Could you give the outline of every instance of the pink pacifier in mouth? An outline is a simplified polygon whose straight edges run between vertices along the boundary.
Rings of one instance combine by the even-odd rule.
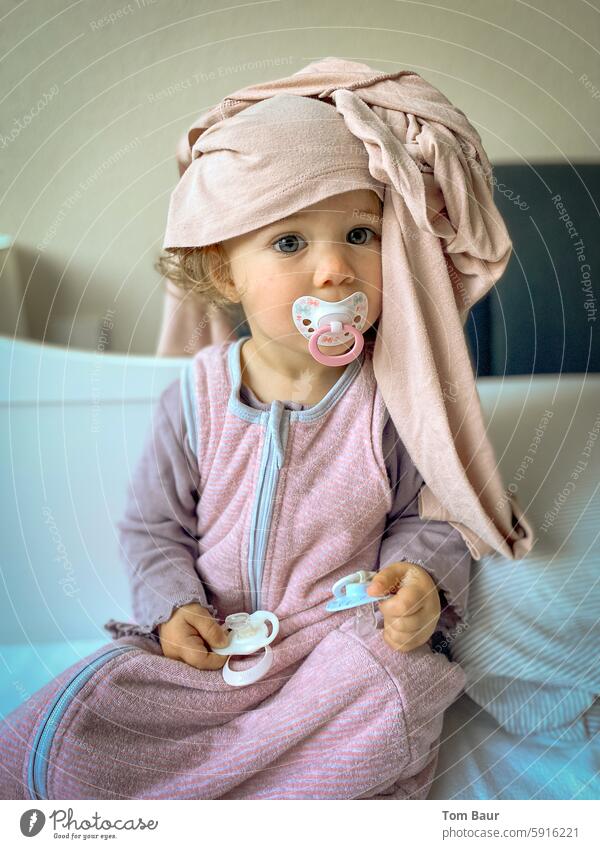
[[[363,292],[356,292],[343,300],[335,302],[324,301],[313,296],[302,296],[293,303],[292,314],[295,325],[305,338],[309,339],[309,351],[315,360],[325,365],[337,366],[347,364],[359,356],[364,346],[364,338],[361,331],[366,322],[368,307],[368,298]],[[352,349],[341,355],[328,357],[319,350],[318,344],[325,346],[335,346],[348,342],[352,335],[356,341]]]

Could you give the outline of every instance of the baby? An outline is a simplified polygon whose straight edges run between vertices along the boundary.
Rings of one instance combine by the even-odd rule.
[[[433,777],[443,714],[464,688],[464,671],[440,650],[465,611],[472,552],[459,526],[422,512],[424,480],[399,434],[405,416],[413,427],[434,404],[431,382],[419,381],[418,392],[407,392],[406,361],[414,359],[410,341],[421,317],[399,323],[413,306],[410,278],[394,255],[403,246],[390,237],[387,187],[376,177],[383,172],[348,127],[374,138],[357,99],[346,117],[321,99],[282,93],[268,96],[224,120],[219,106],[198,136],[189,132],[193,158],[172,194],[159,270],[182,292],[181,308],[243,310],[249,332],[200,347],[158,401],[151,432],[132,480],[125,513],[117,528],[132,591],[134,623],[110,621],[104,626],[117,639],[147,634],[176,669],[164,668],[155,687],[159,698],[164,678],[178,677],[180,697],[195,693],[199,711],[194,730],[194,792],[202,798],[284,798],[369,798],[393,784],[398,797],[424,798]],[[269,647],[268,666],[252,655],[227,659],[224,622],[231,614],[265,611],[277,618],[278,630]],[[327,609],[333,586],[360,571],[376,573],[367,593],[391,598],[374,604],[376,628],[368,633],[354,631],[355,609]],[[314,304],[354,304],[341,329],[327,329],[296,306],[303,298]],[[456,306],[442,289],[435,308],[457,323]],[[444,459],[439,427],[418,440]],[[253,760],[238,774],[238,751]],[[178,340],[183,352],[195,347],[189,336]],[[352,774],[338,768],[346,756],[352,758]],[[413,365],[427,379],[428,360]],[[224,771],[215,759],[231,763]]]
[[[289,217],[208,248],[179,252],[180,275],[174,273],[172,256],[159,264],[176,281],[195,280],[195,293],[211,306],[241,303],[252,335],[238,340],[240,373],[239,402],[242,407],[268,411],[274,402],[280,402],[286,410],[315,410],[337,388],[344,386],[344,376],[352,366],[323,366],[310,355],[306,339],[293,324],[291,306],[299,296],[313,295],[321,300],[335,302],[362,291],[369,301],[364,332],[369,358],[382,305],[381,226],[382,203],[376,192],[364,188],[330,196]],[[134,608],[138,623],[159,638],[164,655],[202,669],[220,670],[227,658],[210,650],[227,645],[228,637],[215,614],[253,609],[242,589],[232,598],[232,586],[226,587],[221,599],[228,607],[209,604],[205,589],[216,589],[217,578],[199,561],[204,581],[196,572],[199,496],[203,489],[194,444],[186,420],[185,390],[178,379],[162,394],[150,439],[134,479],[124,519],[119,523],[121,543],[132,580]],[[471,559],[460,533],[446,523],[418,519],[417,495],[423,483],[384,409],[386,421],[378,436],[394,503],[386,515],[379,570],[368,591],[374,597],[394,593],[393,598],[378,604],[384,619],[382,638],[394,651],[407,652],[427,643],[435,632],[457,619],[457,610],[463,610]],[[292,607],[281,592],[277,597],[280,603],[269,608],[283,619],[302,613],[302,597],[296,596]],[[353,341],[325,349],[329,355],[341,355],[352,347]],[[351,412],[357,418],[371,411],[368,404]],[[287,487],[295,487],[293,466],[287,472]],[[338,576],[329,563],[328,589]],[[341,575],[354,571],[340,562]],[[237,343],[222,343],[219,348],[226,349]],[[444,604],[444,622],[439,623]]]
[[[118,529],[131,588],[134,623],[107,622],[115,643],[37,695],[38,713],[23,705],[0,741],[15,776],[32,772],[36,793],[50,782],[50,798],[121,798],[286,799],[426,798],[434,776],[444,713],[465,688],[465,672],[441,649],[465,613],[471,558],[493,549],[519,557],[533,543],[531,528],[515,527],[512,502],[502,500],[503,487],[485,432],[463,329],[467,312],[504,271],[511,243],[493,202],[485,152],[465,115],[413,71],[384,71],[330,57],[281,80],[240,89],[200,116],[184,139],[179,182],[171,197],[160,269],[182,296],[172,313],[171,335],[197,310],[204,312],[200,326],[180,334],[177,347],[190,355],[179,377],[161,394]],[[230,614],[262,612],[277,618],[268,661],[256,674],[253,655],[241,658],[243,687],[220,651],[229,645],[223,624]],[[374,631],[354,630],[354,609],[328,609],[333,586],[360,571],[377,573],[368,591],[377,601]],[[249,332],[206,345],[206,312],[243,310]],[[352,303],[356,314],[326,328],[291,307],[304,297],[338,315],[341,302]],[[17,780],[10,780],[6,798],[27,798]],[[48,723],[46,707],[57,686],[59,698]],[[28,743],[32,739],[40,751],[32,771]],[[81,699],[73,685],[86,670]],[[63,687],[76,709],[63,709]],[[60,745],[50,745],[60,727]]]

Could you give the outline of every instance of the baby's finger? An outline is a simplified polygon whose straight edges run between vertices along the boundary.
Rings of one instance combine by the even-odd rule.
[[[423,641],[418,639],[417,636],[399,638],[395,636],[386,629],[384,632],[384,640],[390,647],[396,651],[405,652],[409,652],[423,644]]]
[[[405,616],[415,613],[422,607],[424,600],[424,596],[422,590],[415,586],[406,585],[400,588],[396,594],[391,598],[385,601],[379,602],[380,611],[385,615]]]
[[[429,616],[420,610],[418,613],[406,616],[392,616],[387,618],[386,625],[392,628],[395,633],[406,635],[408,633],[415,633],[424,627],[428,626],[431,622],[433,617]]]
[[[227,661],[228,657],[219,655],[209,651],[199,635],[189,634],[180,649],[180,656],[183,661],[196,668],[206,670],[214,670],[221,669]]]
[[[223,648],[227,646],[230,638],[228,634],[206,609],[198,605],[197,611],[186,607],[185,614],[184,613],[186,622],[193,626],[209,647]]]

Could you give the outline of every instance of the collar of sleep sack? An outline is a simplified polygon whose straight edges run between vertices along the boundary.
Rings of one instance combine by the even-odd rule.
[[[240,397],[241,375],[241,346],[252,337],[248,335],[240,338],[230,345],[227,358],[231,389],[227,408],[238,417],[254,423],[266,424],[269,419],[273,406],[283,405],[281,401],[273,400],[268,411],[251,407],[243,402]],[[338,380],[318,403],[303,410],[285,410],[289,415],[290,421],[310,422],[319,419],[333,407],[351,385],[359,373],[365,358],[364,348],[360,355],[348,365]]]

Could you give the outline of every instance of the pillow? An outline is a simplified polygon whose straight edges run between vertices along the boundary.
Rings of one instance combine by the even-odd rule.
[[[466,693],[509,731],[521,735],[543,732],[574,738],[591,736],[600,714],[600,666],[598,660],[600,641],[600,409],[600,375],[554,375],[477,381],[483,408],[488,420],[488,434],[494,446],[508,491],[515,495],[538,535],[531,552],[521,561],[513,561],[494,553],[473,562],[466,619],[452,641],[452,656],[467,672]]]

